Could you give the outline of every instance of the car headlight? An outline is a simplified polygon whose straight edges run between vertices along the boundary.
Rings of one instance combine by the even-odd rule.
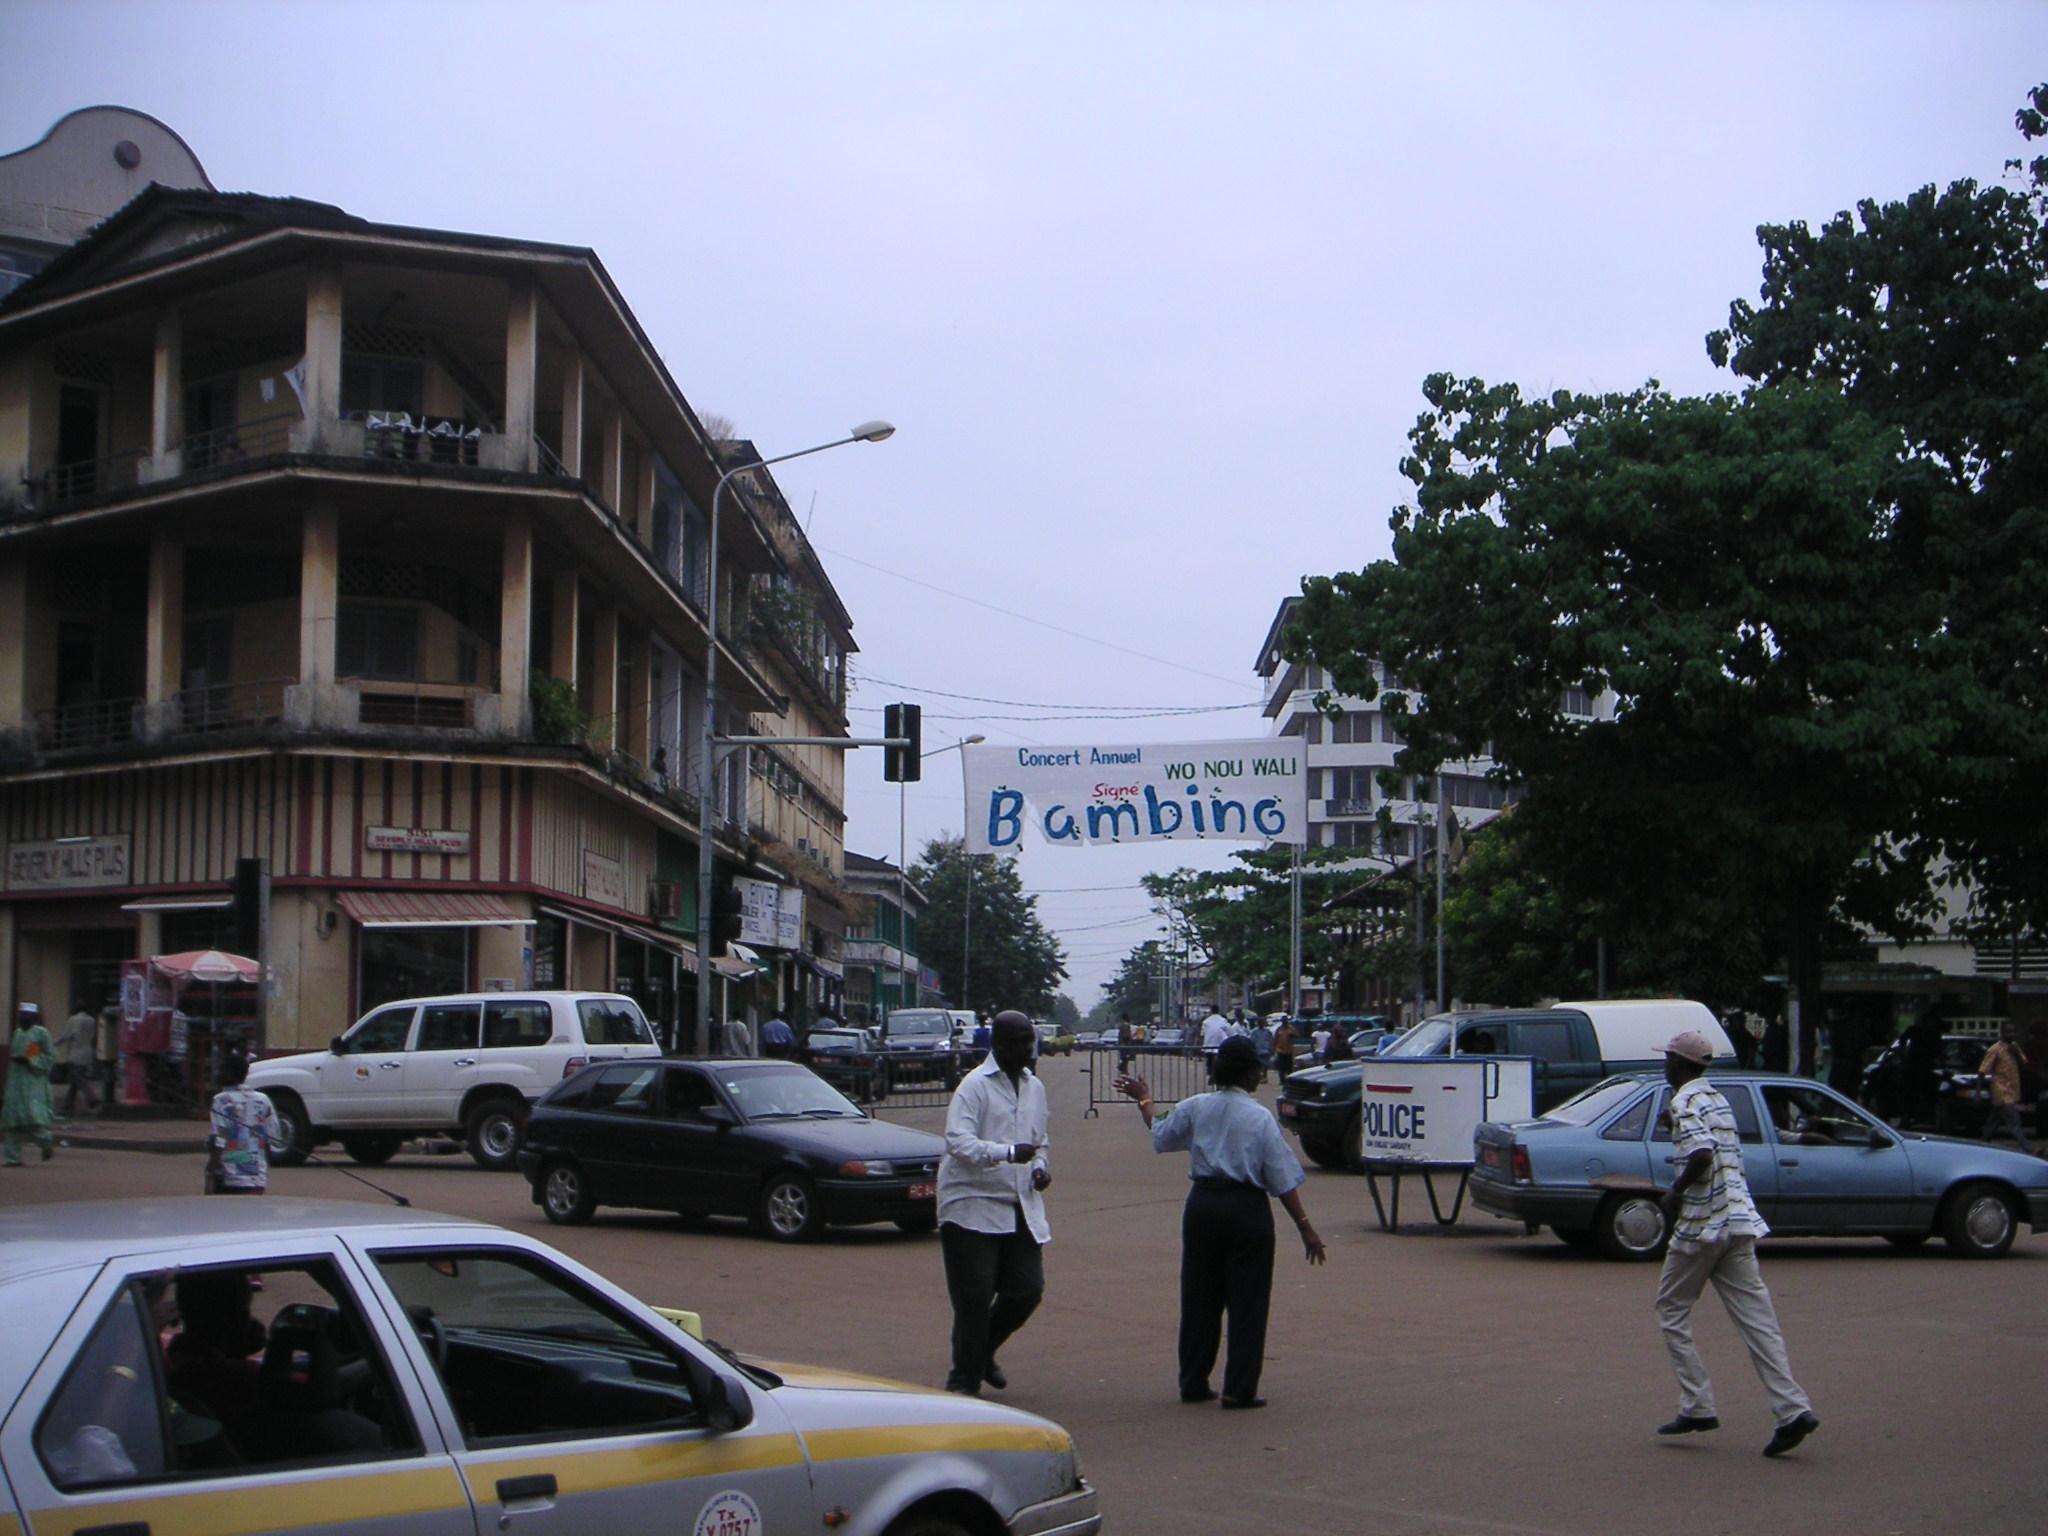
[[[892,1162],[881,1160],[850,1160],[840,1165],[839,1171],[842,1175],[850,1177],[893,1177],[896,1171]]]

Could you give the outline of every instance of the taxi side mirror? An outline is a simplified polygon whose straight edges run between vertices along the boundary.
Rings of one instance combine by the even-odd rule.
[[[329,1049],[332,1054],[339,1055],[343,1053],[343,1038],[340,1034],[331,1038]]]
[[[735,1378],[718,1371],[708,1371],[702,1384],[702,1392],[708,1428],[717,1433],[730,1433],[745,1428],[753,1419],[752,1404],[744,1386]]]
[[[700,1118],[710,1123],[722,1126],[730,1126],[738,1123],[737,1117],[733,1110],[723,1103],[713,1103],[701,1107],[696,1112]]]
[[[1868,1135],[1868,1145],[1871,1150],[1880,1150],[1889,1148],[1895,1145],[1895,1138],[1883,1130],[1872,1126]]]

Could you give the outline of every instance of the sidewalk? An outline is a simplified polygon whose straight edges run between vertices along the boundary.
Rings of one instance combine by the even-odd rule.
[[[117,1115],[103,1119],[88,1113],[75,1119],[55,1118],[51,1124],[60,1148],[66,1146],[158,1153],[203,1155],[207,1151],[207,1121],[181,1118],[130,1118]]]

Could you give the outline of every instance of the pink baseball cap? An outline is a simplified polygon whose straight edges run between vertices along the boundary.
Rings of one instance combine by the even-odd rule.
[[[1704,1035],[1696,1031],[1686,1031],[1677,1035],[1661,1049],[1663,1054],[1676,1056],[1699,1065],[1707,1065],[1714,1056],[1714,1048]]]

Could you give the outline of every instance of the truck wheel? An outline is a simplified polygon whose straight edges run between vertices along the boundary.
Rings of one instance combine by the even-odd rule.
[[[495,1097],[481,1101],[472,1108],[465,1122],[465,1136],[469,1153],[478,1166],[490,1171],[504,1171],[515,1166],[527,1109],[522,1101],[509,1097]]]
[[[402,1146],[402,1138],[395,1134],[383,1133],[346,1134],[339,1138],[342,1148],[353,1161],[366,1166],[377,1166],[389,1161]]]
[[[269,1153],[269,1163],[279,1167],[298,1166],[306,1161],[313,1144],[312,1126],[302,1103],[295,1094],[280,1091],[268,1093],[285,1145],[283,1149]]]
[[[1320,1168],[1335,1170],[1345,1168],[1345,1152],[1341,1143],[1316,1139],[1312,1140],[1304,1138],[1301,1142],[1302,1151]]]
[[[1347,1170],[1356,1173],[1363,1173],[1362,1126],[1362,1113],[1354,1112],[1347,1122],[1342,1141],[1344,1164]]]
[[[1951,1193],[1944,1204],[1941,1223],[1944,1239],[1951,1251],[1964,1258],[1986,1259],[2002,1257],[2012,1245],[2019,1224],[2011,1196],[1989,1183],[1966,1184]]]
[[[1627,1192],[1610,1195],[1600,1208],[1592,1231],[1599,1249],[1608,1258],[1622,1261],[1645,1262],[1662,1257],[1668,1238],[1667,1226],[1658,1199],[1652,1194]]]

